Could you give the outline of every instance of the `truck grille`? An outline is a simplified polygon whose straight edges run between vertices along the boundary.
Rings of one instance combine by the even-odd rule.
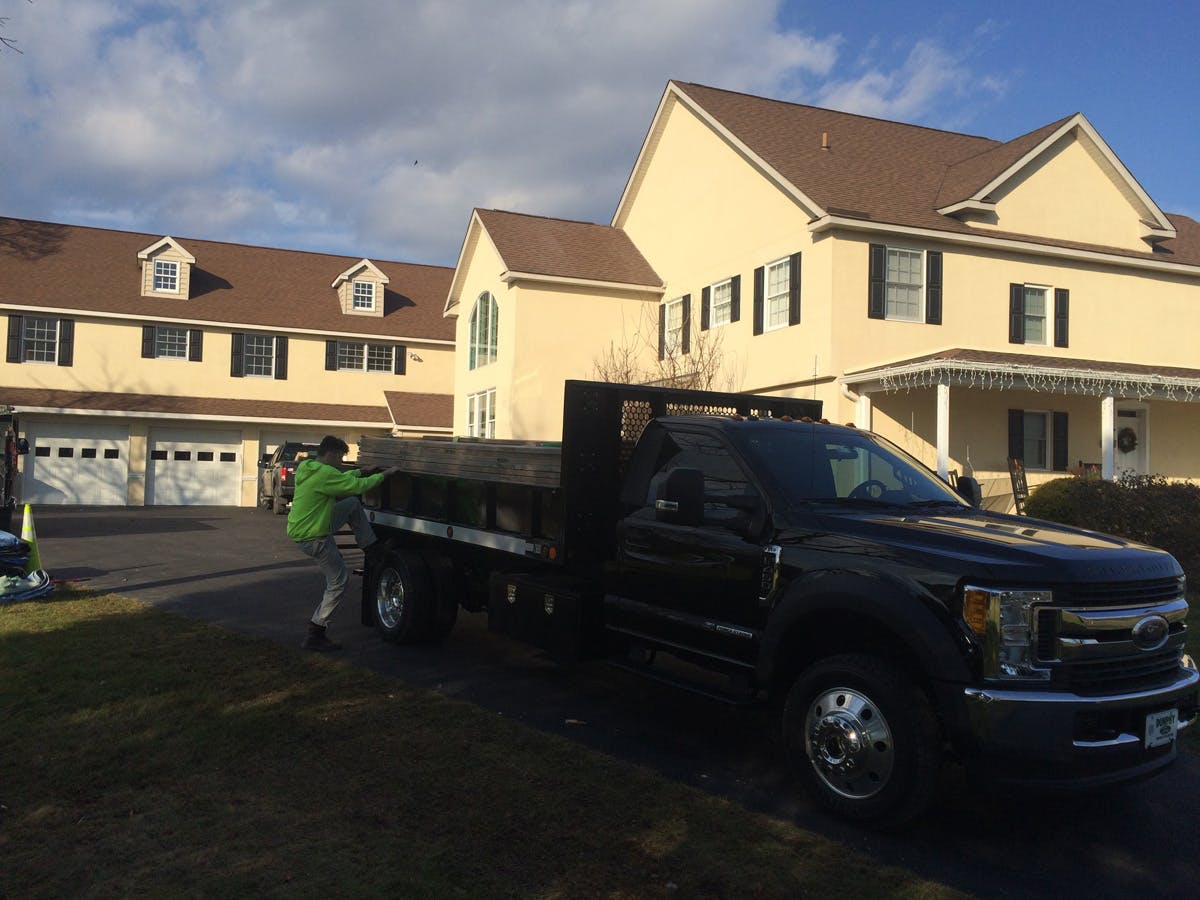
[[[1056,604],[1066,607],[1098,607],[1152,605],[1167,602],[1184,594],[1184,581],[1180,576],[1159,579],[1118,583],[1107,582],[1075,584],[1054,588]]]
[[[1180,577],[1137,582],[1072,585],[1068,589],[1055,589],[1056,606],[1038,608],[1035,621],[1035,657],[1051,671],[1051,681],[1056,687],[1082,694],[1117,693],[1148,689],[1167,684],[1177,675],[1186,635],[1187,605],[1183,597],[1183,581]],[[1134,641],[1133,627],[1148,615],[1161,615],[1168,623],[1166,643],[1153,649],[1140,647]]]
[[[1174,647],[1151,653],[1145,653],[1137,657],[1100,661],[1075,663],[1063,666],[1056,679],[1057,685],[1081,694],[1089,694],[1133,691],[1147,689],[1171,683],[1180,668],[1180,650]]]

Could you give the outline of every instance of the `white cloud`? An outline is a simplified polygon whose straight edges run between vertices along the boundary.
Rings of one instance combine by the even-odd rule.
[[[901,67],[837,79],[842,38],[779,28],[776,0],[540,0],[382,3],[369,0],[39,0],[12,13],[25,56],[0,59],[0,155],[25,177],[7,187],[3,213],[76,222],[115,223],[145,231],[452,265],[473,206],[494,207],[605,222],[616,204],[667,79],[673,78],[900,118],[915,116],[971,79],[966,63],[931,44],[918,44]]]

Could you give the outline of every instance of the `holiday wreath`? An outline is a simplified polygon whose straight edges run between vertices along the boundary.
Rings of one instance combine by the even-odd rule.
[[[1132,427],[1126,426],[1118,430],[1116,441],[1117,448],[1123,453],[1129,453],[1133,451],[1137,448],[1138,442],[1137,434]]]

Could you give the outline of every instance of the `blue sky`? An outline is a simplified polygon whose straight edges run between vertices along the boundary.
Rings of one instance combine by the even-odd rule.
[[[814,2],[759,0],[337,0],[0,0],[3,31],[23,53],[0,49],[0,214],[68,223],[453,266],[473,206],[608,222],[667,81],[671,78],[1006,140],[1077,111],[1084,113],[1162,209],[1200,219],[1200,122],[1194,109],[1200,94],[1200,4],[1167,2],[1148,7],[1112,2]]]

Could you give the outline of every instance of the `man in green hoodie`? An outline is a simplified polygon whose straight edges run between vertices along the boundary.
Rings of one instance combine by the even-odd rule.
[[[365,515],[359,496],[380,484],[387,476],[397,471],[394,467],[369,475],[355,469],[343,471],[340,467],[349,446],[336,436],[328,435],[319,444],[316,456],[302,461],[296,470],[294,495],[287,523],[287,533],[303,553],[315,559],[327,581],[322,600],[308,623],[308,631],[302,647],[325,652],[342,648],[326,636],[327,623],[342,598],[349,576],[348,569],[332,535],[349,522],[357,543],[368,556],[384,554],[391,544],[378,540]]]

